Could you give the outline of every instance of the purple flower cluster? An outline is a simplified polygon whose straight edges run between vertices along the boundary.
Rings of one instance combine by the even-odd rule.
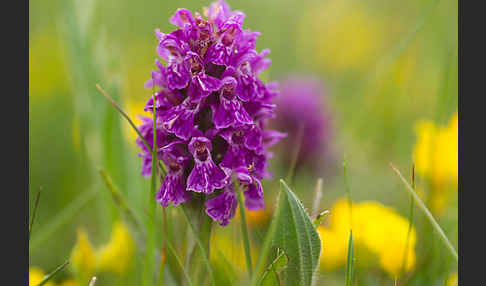
[[[227,225],[235,213],[237,201],[232,178],[238,181],[245,198],[245,207],[251,210],[263,209],[265,205],[260,180],[268,178],[267,163],[272,154],[266,150],[286,135],[279,132],[265,129],[265,120],[274,117],[275,106],[271,100],[278,95],[275,83],[265,84],[257,76],[272,63],[266,57],[270,50],[264,50],[259,54],[255,49],[255,42],[260,33],[243,30],[242,26],[245,15],[239,11],[231,11],[223,0],[213,3],[204,12],[206,20],[198,13],[193,13],[186,9],[178,9],[169,21],[179,29],[167,34],[155,30],[158,39],[157,52],[167,65],[156,60],[157,70],[152,71],[152,77],[146,84],[146,88],[158,88],[156,94],[148,100],[144,111],[156,111],[156,148],[158,157],[166,166],[167,172],[156,199],[165,208],[171,201],[174,206],[190,200],[194,192],[210,195],[205,204],[207,214],[222,225]],[[143,151],[139,154],[143,159],[142,174],[149,177],[151,173],[152,159],[150,151],[139,137],[137,143]],[[152,119],[144,116],[140,131],[152,149],[154,132]]]
[[[326,160],[331,160],[330,145],[333,133],[330,114],[327,108],[324,88],[318,79],[312,76],[294,75],[283,81],[280,90],[280,95],[277,102],[276,117],[271,123],[272,127],[287,131],[290,139],[285,141],[281,147],[281,157],[288,162],[292,159],[296,146],[300,145],[299,153],[297,161],[297,165],[307,165],[313,168],[322,167],[317,165],[326,165]]]

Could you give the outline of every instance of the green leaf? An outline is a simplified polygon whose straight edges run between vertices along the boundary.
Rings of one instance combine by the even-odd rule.
[[[285,270],[282,271],[281,280],[283,285],[289,286],[296,285],[302,286],[311,285],[314,273],[318,264],[321,248],[321,243],[317,232],[302,204],[300,201],[283,180],[280,180],[281,189],[277,209],[267,238],[272,246],[282,248],[285,252],[288,258],[288,264]],[[266,255],[268,244],[267,241],[261,255]],[[259,263],[259,267],[266,258],[264,256]]]
[[[279,248],[277,250],[277,256],[273,262],[267,267],[267,269],[263,275],[259,286],[281,285],[280,280],[280,273],[281,273],[283,269],[285,269],[288,264],[289,259],[285,252]]]

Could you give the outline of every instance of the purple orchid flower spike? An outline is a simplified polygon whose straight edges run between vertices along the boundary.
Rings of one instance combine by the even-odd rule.
[[[255,47],[257,38],[261,34],[243,28],[245,14],[239,11],[232,11],[224,0],[212,3],[202,14],[179,8],[169,20],[177,28],[169,33],[155,32],[158,41],[156,52],[165,64],[156,59],[155,67],[145,85],[147,89],[157,88],[155,96],[148,99],[143,111],[151,113],[156,108],[157,130],[153,131],[153,120],[148,117],[142,118],[143,123],[139,128],[151,148],[146,147],[141,139],[137,139],[137,145],[141,148],[142,172],[143,176],[150,176],[152,165],[151,149],[155,135],[157,139],[156,149],[158,158],[165,165],[167,173],[155,198],[164,208],[171,203],[175,206],[190,201],[196,192],[201,196],[213,194],[206,202],[206,214],[222,225],[227,225],[234,216],[237,202],[231,176],[235,175],[245,198],[245,207],[251,210],[262,209],[265,205],[261,180],[272,176],[267,169],[272,154],[267,149],[284,137],[283,133],[266,129],[267,120],[275,116],[275,104],[271,101],[279,94],[275,83],[265,84],[258,77],[272,62],[267,58],[269,50],[257,51]]]

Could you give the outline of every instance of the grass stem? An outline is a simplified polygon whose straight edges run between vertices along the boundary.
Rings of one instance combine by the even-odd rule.
[[[398,169],[390,162],[390,166],[399,177],[402,181],[406,187],[406,188],[414,198],[415,202],[424,213],[435,230],[436,230],[446,247],[457,262],[458,262],[458,256],[457,252],[447,237],[444,232],[431,213],[412,187],[402,175]]]
[[[69,261],[67,261],[65,262],[59,266],[53,271],[44,277],[44,279],[37,285],[40,286],[41,286],[45,284],[51,279],[58,273],[66,267],[69,263]]]
[[[239,205],[241,220],[241,230],[242,232],[244,249],[246,261],[247,266],[250,279],[251,279],[252,273],[252,261],[251,256],[249,239],[247,222],[246,219],[245,208],[243,202],[242,193],[239,189],[239,187],[238,186],[237,195]],[[238,182],[234,184],[238,185]]]
[[[215,286],[216,284],[211,266],[209,261],[208,254],[204,247],[200,238],[194,226],[191,221],[191,220],[184,206],[181,206],[181,209],[186,220],[197,244],[200,249],[201,253],[201,256],[205,265],[206,265],[210,280],[212,285]]]

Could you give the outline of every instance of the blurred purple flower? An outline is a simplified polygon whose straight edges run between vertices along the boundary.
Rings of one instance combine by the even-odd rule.
[[[282,142],[280,155],[289,162],[299,144],[301,144],[297,161],[297,165],[309,165],[316,168],[325,158],[329,150],[329,143],[332,137],[331,117],[327,109],[323,87],[317,79],[312,77],[295,76],[289,78],[282,83],[280,90],[281,92],[277,102],[276,119],[272,121],[272,127],[279,129],[288,133],[288,138]]]
[[[150,80],[146,82],[145,88],[158,88],[154,98],[149,98],[144,110],[150,112],[156,109],[157,127],[157,155],[167,168],[167,174],[155,199],[165,208],[171,202],[175,205],[191,200],[193,192],[212,196],[206,203],[206,214],[225,226],[234,215],[237,203],[232,180],[233,175],[243,191],[246,208],[251,210],[264,209],[265,203],[260,179],[269,178],[268,159],[273,156],[267,149],[286,135],[266,128],[267,119],[275,117],[273,98],[278,95],[275,83],[265,84],[257,76],[271,64],[267,57],[269,49],[258,53],[255,48],[256,40],[260,33],[242,29],[244,14],[239,11],[232,11],[223,0],[211,4],[205,12],[206,19],[186,9],[178,9],[169,21],[179,28],[168,34],[155,30],[159,42],[155,52],[166,62],[166,66],[156,60],[156,70],[152,71]],[[138,138],[137,143],[143,151],[139,155],[143,158],[142,173],[146,177],[151,175],[152,157],[149,149]],[[139,128],[151,149],[153,144],[153,120],[145,117],[144,122]]]

